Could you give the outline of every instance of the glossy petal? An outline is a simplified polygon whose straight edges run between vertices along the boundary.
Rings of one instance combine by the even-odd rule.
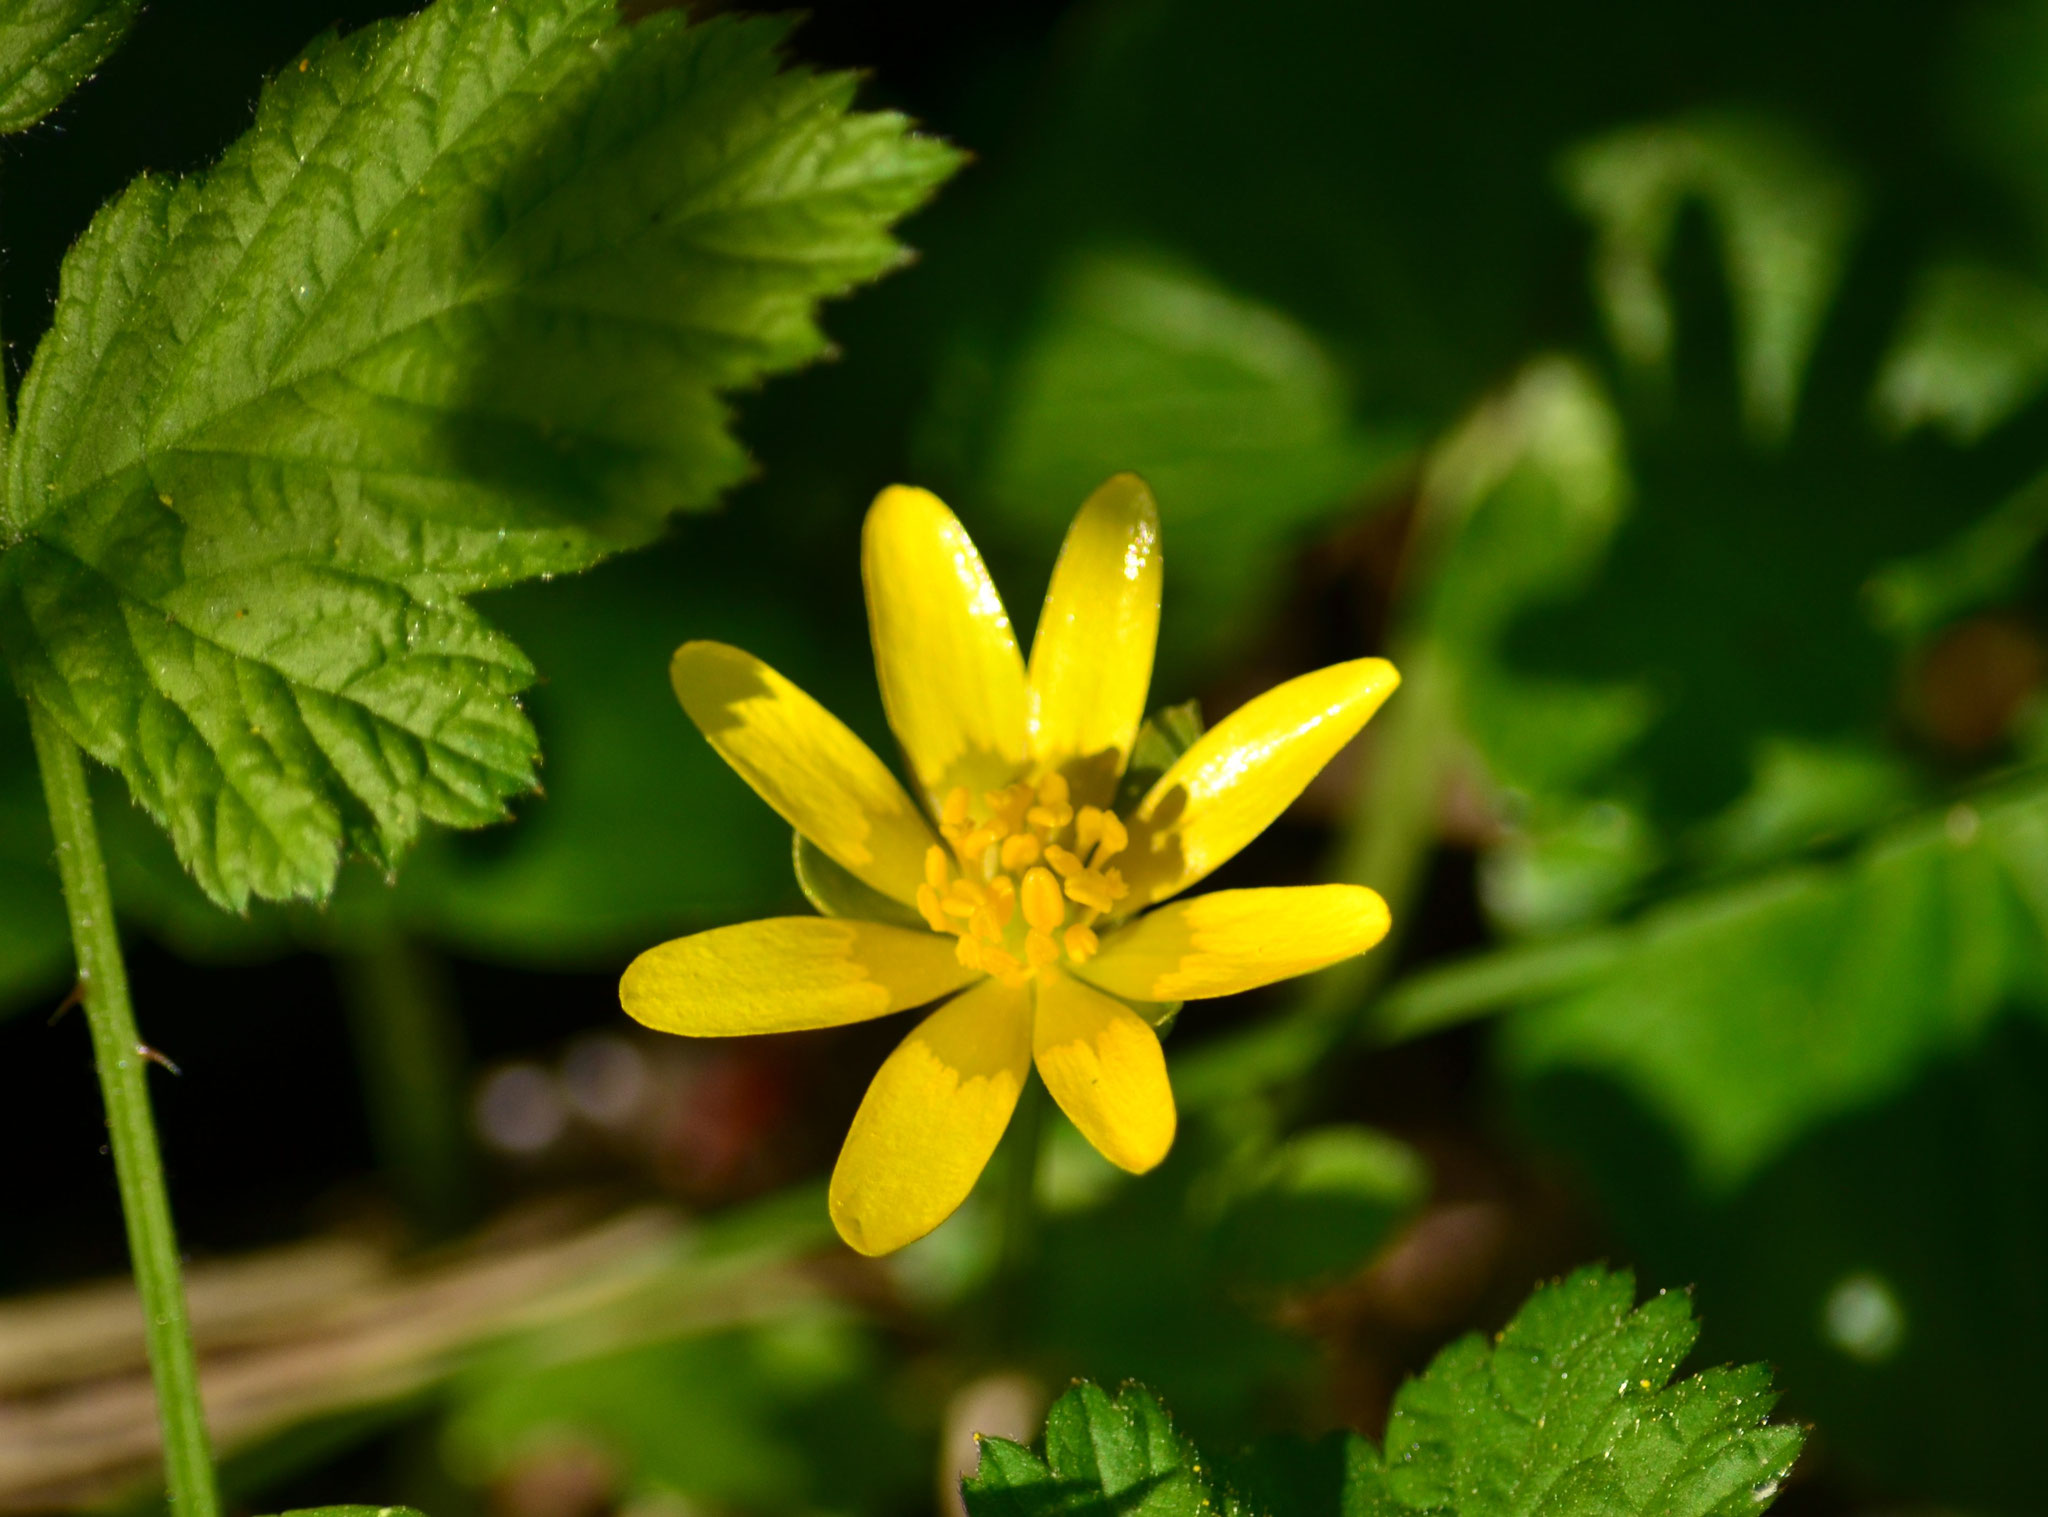
[[[924,1020],[899,1046],[876,1075],[854,1119],[831,1179],[828,1208],[841,1237],[861,1254],[883,1255],[922,1237],[946,1219],[970,1193],[1008,1123],[1030,1067],[1031,990],[1010,988],[986,979]]]
[[[1012,782],[1027,763],[1025,673],[1010,622],[980,556],[961,524],[936,497],[923,490],[897,486],[882,491],[868,513],[864,528],[862,569],[879,684],[889,722],[934,807],[957,784],[976,794]]]
[[[928,932],[846,919],[800,917],[767,919],[707,931],[659,945],[636,958],[622,977],[619,994],[625,1011],[642,1024],[664,1032],[704,1037],[771,1033],[842,1025],[924,1005],[980,977],[958,963],[953,938]]]
[[[1039,979],[1032,1046],[1040,1075],[1065,1114],[1104,1157],[1125,1170],[1140,1174],[1159,1164],[1172,1145],[1178,1121],[1162,1050],[1153,1028],[1124,1004],[1063,974],[1053,973]]]
[[[1233,994],[1316,970],[1369,950],[1386,935],[1390,921],[1387,905],[1375,891],[1354,884],[1219,891],[1165,905],[1103,936],[1100,952],[1075,972],[1111,994],[1141,1001],[1175,1001]]]
[[[1107,804],[1143,717],[1157,639],[1162,573],[1157,509],[1148,486],[1134,474],[1117,475],[1094,492],[1071,524],[1057,561],[1031,651],[1028,675],[1032,757],[1041,768],[1065,771],[1078,801]]]
[[[1202,737],[1170,767],[1141,802],[1132,819],[1130,848],[1118,861],[1132,890],[1121,906],[1125,914],[1175,894],[1207,876],[1267,828],[1357,732],[1399,684],[1398,672],[1383,659],[1371,658],[1334,665],[1293,679],[1245,704]]]
[[[777,813],[857,878],[899,901],[913,902],[923,874],[923,856],[936,839],[918,807],[872,750],[825,708],[767,664],[738,648],[699,640],[678,648],[671,665],[672,683],[685,711],[715,749]]]

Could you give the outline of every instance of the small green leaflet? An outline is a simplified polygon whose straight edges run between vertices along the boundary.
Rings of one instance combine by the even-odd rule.
[[[58,105],[102,63],[122,39],[138,11],[140,0],[0,0],[0,134],[24,131]]]
[[[18,684],[93,755],[120,771],[209,896],[237,910],[252,896],[324,898],[347,846],[391,867],[427,822],[476,827],[535,782],[536,740],[516,697],[534,671],[462,597],[533,576],[575,570],[652,538],[672,511],[706,505],[748,469],[719,395],[825,352],[814,304],[902,261],[888,225],[921,202],[960,159],[892,114],[851,112],[852,77],[778,68],[783,23],[719,20],[693,27],[675,10],[624,26],[609,0],[443,0],[418,16],[317,43],[264,92],[254,129],[210,172],[176,184],[146,176],[107,208],[66,261],[57,313],[25,383],[0,532],[0,638]]]
[[[1209,1466],[1148,1391],[1128,1385],[1113,1399],[1093,1384],[1079,1383],[1051,1408],[1041,1452],[995,1438],[983,1439],[980,1468],[962,1485],[970,1517],[1053,1517],[1057,1514],[1170,1517],[1400,1517],[1424,1512],[1446,1517],[1724,1517],[1763,1511],[1774,1499],[1804,1439],[1800,1427],[1765,1421],[1775,1401],[1765,1367],[1711,1369],[1673,1384],[1672,1376],[1698,1336],[1685,1295],[1664,1293],[1636,1308],[1632,1275],[1592,1267],[1538,1290],[1492,1343],[1474,1334],[1450,1346],[1397,1394],[1384,1454],[1355,1434],[1314,1446],[1281,1440]]]

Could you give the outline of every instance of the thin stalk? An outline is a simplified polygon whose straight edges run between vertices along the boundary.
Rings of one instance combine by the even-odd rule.
[[[1039,1221],[1037,1183],[1049,1096],[1034,1073],[1028,1073],[1013,1118],[1007,1141],[1006,1167],[1002,1176],[1000,1246],[996,1292],[1000,1320],[1008,1324],[1007,1336],[1014,1338],[1028,1331],[1029,1308],[1028,1289],[1038,1244]]]
[[[464,1119],[464,1040],[444,968],[429,951],[393,929],[377,929],[336,959],[380,1165],[403,1206],[414,1232],[422,1241],[437,1241],[455,1234],[476,1219],[475,1160]]]
[[[80,751],[38,703],[29,701],[29,713],[70,921],[80,990],[91,1037],[158,1403],[167,1491],[173,1517],[218,1517],[219,1507],[177,1242],[145,1077],[148,1060],[135,1023],[100,844]]]

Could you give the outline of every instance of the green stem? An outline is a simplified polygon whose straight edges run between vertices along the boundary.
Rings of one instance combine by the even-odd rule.
[[[29,701],[30,717],[70,920],[81,993],[100,1082],[131,1259],[141,1299],[148,1352],[158,1400],[167,1490],[173,1517],[217,1517],[219,1508],[176,1237],[145,1077],[148,1062],[134,1019],[108,884],[80,750],[35,701]]]
[[[1049,1096],[1035,1074],[1027,1074],[1007,1139],[1007,1162],[1002,1177],[1000,1252],[996,1290],[999,1318],[1007,1324],[1005,1336],[1014,1339],[1028,1332],[1029,1310],[1028,1290],[1038,1241],[1037,1183]]]
[[[379,1160],[419,1237],[429,1242],[452,1236],[475,1219],[474,1163],[464,1118],[464,1042],[442,966],[430,952],[392,929],[376,929],[337,960]]]

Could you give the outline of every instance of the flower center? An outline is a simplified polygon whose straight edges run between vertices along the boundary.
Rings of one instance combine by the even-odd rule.
[[[1106,863],[1129,844],[1127,827],[1113,811],[1086,805],[1073,808],[1066,778],[1054,772],[1036,783],[1022,782],[983,795],[979,814],[966,787],[954,788],[941,807],[940,831],[947,844],[931,846],[926,857],[926,878],[917,893],[917,906],[932,930],[956,935],[959,962],[1016,988],[1026,984],[1039,969],[1065,958],[1078,965],[1094,955],[1099,946],[1092,924],[1129,890],[1119,871]]]

